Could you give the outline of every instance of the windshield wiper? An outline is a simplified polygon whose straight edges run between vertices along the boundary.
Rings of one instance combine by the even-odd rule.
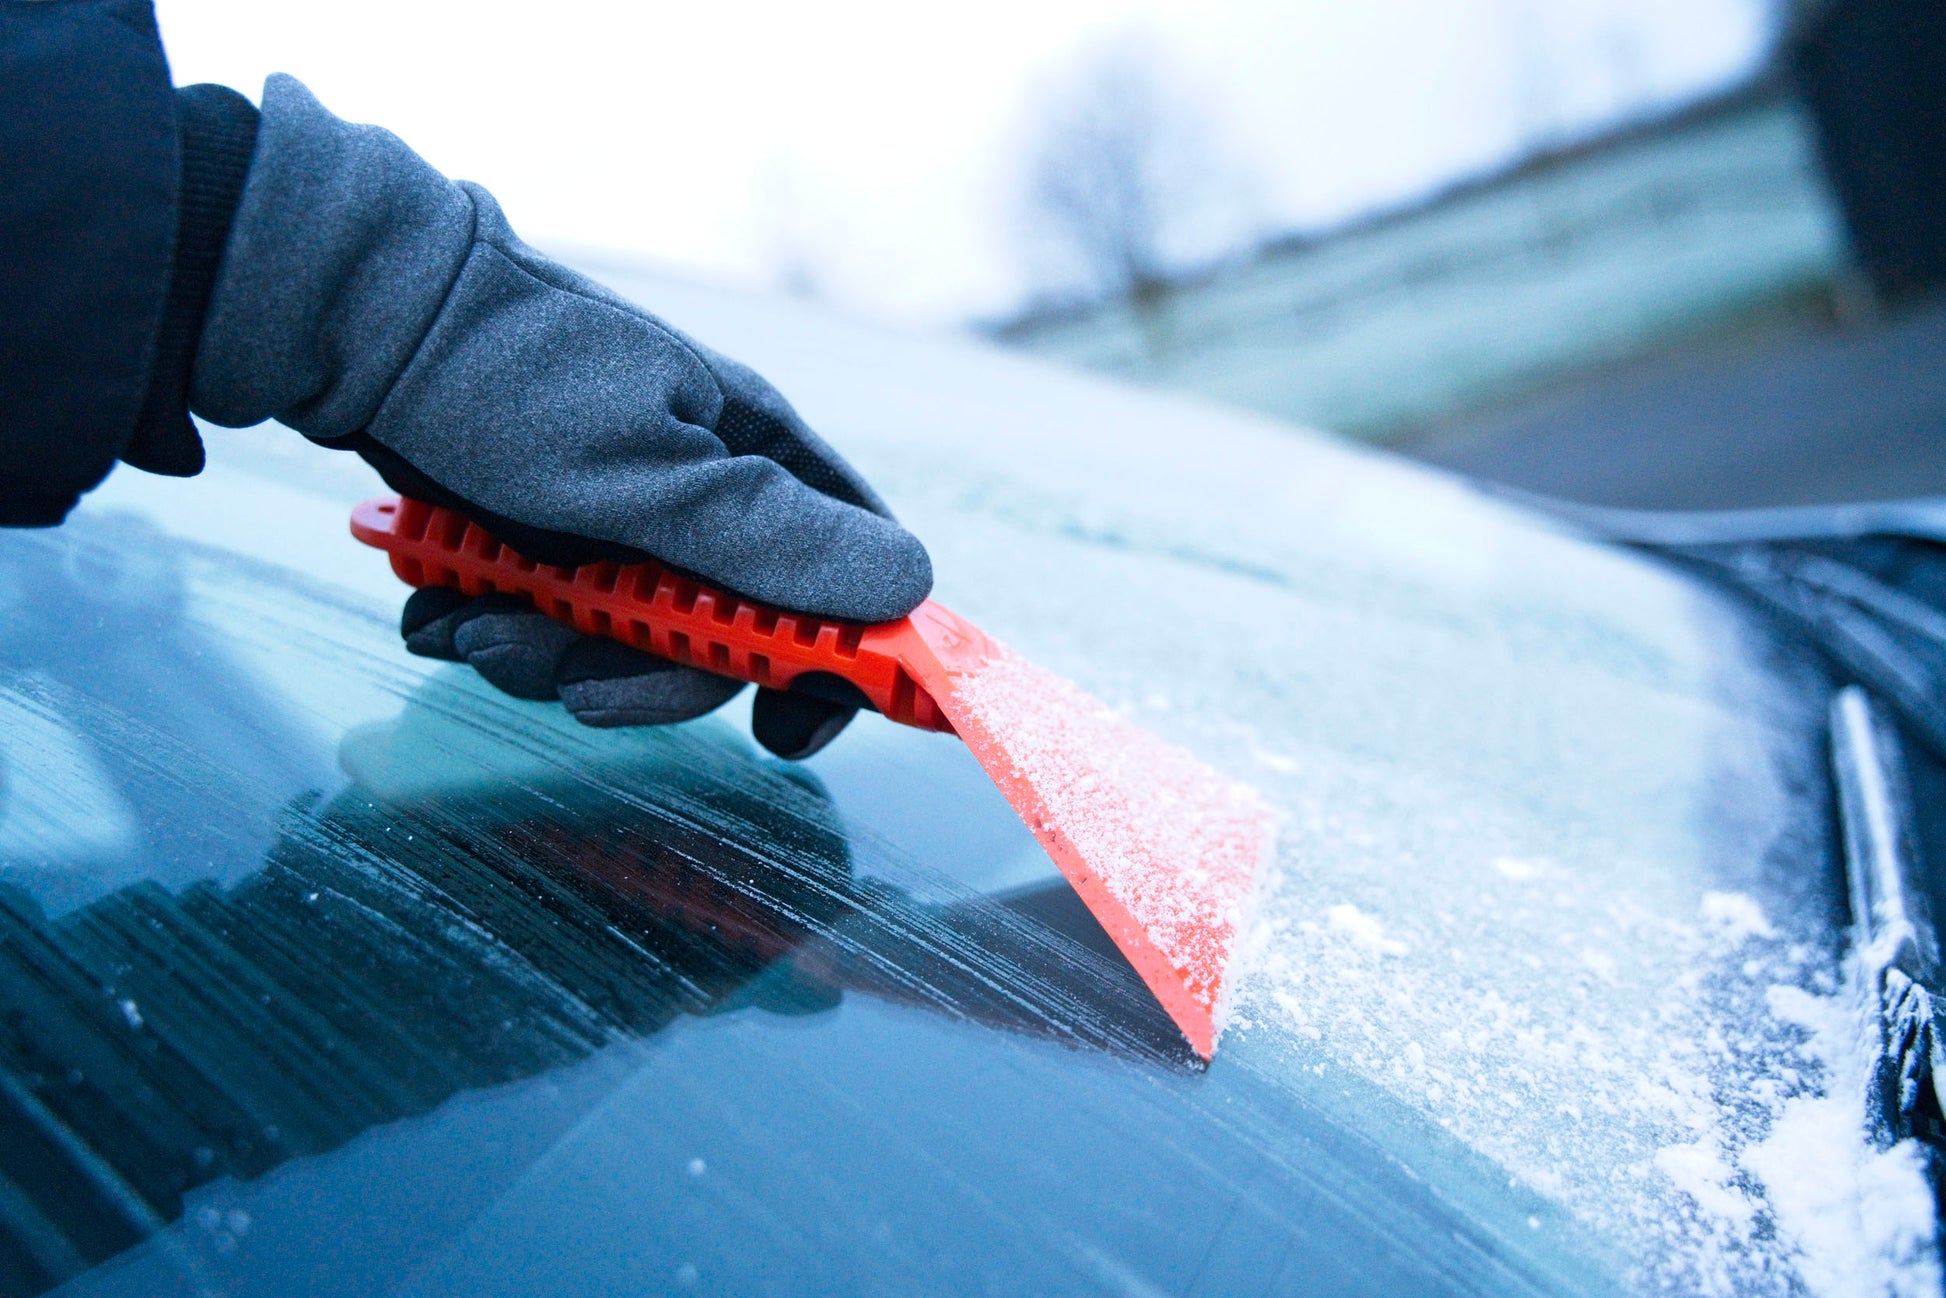
[[[1946,1146],[1946,1125],[1938,1085],[1944,1074],[1938,998],[1940,951],[1923,881],[1910,783],[1899,733],[1865,689],[1851,684],[1834,695],[1830,715],[1831,758],[1838,797],[1854,930],[1853,974],[1878,1017],[1877,1052],[1869,1094],[1871,1126],[1885,1144],[1913,1136],[1935,1146]]]
[[[1912,755],[1923,766],[1946,764],[1946,499],[1714,513],[1670,513],[1607,509],[1495,489],[1600,539],[1657,554],[1755,603],[1821,653],[1839,684],[1829,703],[1829,747],[1852,920],[1850,964],[1875,1042],[1867,1115],[1877,1139],[1888,1145],[1911,1137],[1946,1152],[1946,1028],[1940,945],[1932,914],[1933,874],[1921,842],[1939,848],[1938,826],[1926,837],[1902,735],[1909,735],[1929,751]]]

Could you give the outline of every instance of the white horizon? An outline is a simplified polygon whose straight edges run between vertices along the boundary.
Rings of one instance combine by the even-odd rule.
[[[1376,0],[1372,3],[1150,0],[994,0],[975,15],[861,0],[810,7],[758,2],[681,7],[660,4],[562,3],[539,23],[530,4],[347,0],[328,6],[270,6],[234,0],[156,0],[159,21],[177,82],[221,81],[255,98],[269,72],[298,75],[340,116],[387,126],[448,174],[485,183],[529,241],[655,265],[686,276],[762,290],[809,276],[820,295],[846,311],[908,326],[948,326],[1012,310],[1031,288],[1010,238],[1011,167],[1032,93],[1091,42],[1133,31],[1168,53],[1183,81],[1206,103],[1223,149],[1254,186],[1253,230],[1263,236],[1326,228],[1514,161],[1536,147],[1693,99],[1749,74],[1769,50],[1772,0]]]

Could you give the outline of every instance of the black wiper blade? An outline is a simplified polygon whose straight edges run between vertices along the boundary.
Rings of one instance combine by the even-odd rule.
[[[1834,696],[1830,711],[1831,756],[1843,831],[1849,895],[1858,949],[1873,967],[1898,969],[1910,979],[1930,987],[1937,987],[1941,953],[1923,881],[1909,777],[1898,732],[1864,688],[1849,685]]]

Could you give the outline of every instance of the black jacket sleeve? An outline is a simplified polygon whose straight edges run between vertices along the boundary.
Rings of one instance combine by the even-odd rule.
[[[80,495],[98,483],[118,457],[153,471],[186,475],[201,467],[202,449],[185,409],[187,378],[208,297],[253,144],[256,114],[246,99],[216,86],[173,91],[149,0],[0,0],[0,332],[0,525],[44,526],[59,523]]]

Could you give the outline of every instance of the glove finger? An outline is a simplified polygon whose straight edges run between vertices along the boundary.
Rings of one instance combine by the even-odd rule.
[[[642,549],[744,596],[788,609],[866,623],[884,622],[906,615],[929,594],[932,582],[931,561],[920,541],[894,521],[827,496],[798,480],[776,461],[754,455],[715,459],[667,473],[675,492],[690,502],[689,523],[681,533],[647,540]]]
[[[533,700],[551,700],[557,698],[556,671],[567,653],[583,636],[527,605],[482,604],[497,597],[488,597],[448,617],[456,619],[451,642],[461,658],[491,684],[514,697]]]
[[[408,651],[415,655],[452,661],[461,661],[461,656],[453,645],[454,615],[471,605],[474,600],[453,587],[429,586],[415,590],[405,603],[401,616],[401,633]]]
[[[601,728],[669,724],[695,719],[721,706],[743,688],[742,682],[678,664],[602,637],[583,637],[566,652],[556,671],[558,694],[565,707],[583,724]]]
[[[821,750],[847,726],[859,708],[804,694],[761,688],[753,704],[751,729],[760,744],[775,755],[788,760],[803,760]]]
[[[730,394],[726,399],[712,430],[733,455],[760,455],[778,462],[800,481],[828,496],[891,519],[893,515],[883,501],[785,405],[781,414],[774,414]]]
[[[850,464],[811,430],[784,396],[757,372],[690,339],[692,348],[704,359],[725,395],[724,403],[712,430],[733,456],[760,455],[777,461],[803,483],[831,497],[891,519],[892,512]]]

